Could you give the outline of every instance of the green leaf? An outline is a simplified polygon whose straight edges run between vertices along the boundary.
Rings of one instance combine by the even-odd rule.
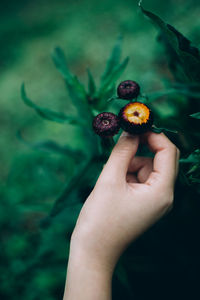
[[[190,117],[198,119],[200,119],[200,112],[196,112],[198,113],[191,114]]]
[[[35,143],[31,143],[27,141],[23,138],[22,133],[19,129],[17,133],[17,138],[27,146],[33,149],[44,151],[52,152],[62,154],[60,155],[65,155],[76,160],[78,162],[82,161],[83,157],[84,157],[83,152],[76,150],[72,149],[68,146],[63,146],[53,141],[49,140]]]
[[[67,64],[65,56],[61,48],[57,47],[56,47],[53,52],[52,54],[52,58],[55,65],[59,72],[61,73],[65,80],[66,80],[70,83],[74,82],[73,81],[73,76],[70,72],[67,66]]]
[[[178,131],[171,129],[163,128],[159,128],[154,125],[155,126],[152,126],[151,130],[155,133],[168,132],[172,133],[176,133],[177,135]]]
[[[147,92],[146,95],[148,99],[148,101],[152,101],[151,102],[161,97],[169,95],[178,94],[187,96],[199,99],[200,97],[200,93],[198,92],[194,92],[187,89],[181,88],[168,88],[164,90],[160,90],[152,92]]]
[[[129,57],[126,57],[121,64],[117,65],[113,70],[113,71],[107,78],[102,86],[99,91],[99,95],[100,97],[106,93],[111,89],[112,89],[116,81],[121,75],[124,71],[129,61]]]
[[[164,33],[170,43],[174,48],[178,48],[178,42],[176,37],[168,28],[164,21],[159,17],[151,12],[146,10],[140,5],[141,10],[144,15],[151,20],[154,25],[160,30]]]
[[[186,164],[187,168],[186,174],[185,177],[188,181],[189,184],[199,184],[200,182],[200,149],[197,149],[191,153],[185,158],[179,159],[180,163]],[[184,168],[185,170],[185,167]]]
[[[88,92],[90,97],[94,97],[94,96],[96,92],[96,87],[95,82],[90,70],[88,69],[87,68],[88,78]]]
[[[131,298],[129,299],[134,299],[133,287],[130,282],[130,277],[128,275],[127,269],[125,264],[123,262],[123,258],[120,258],[115,269],[114,276],[115,277],[119,280],[120,284],[122,284],[130,296]]]
[[[77,110],[84,117],[82,118],[89,119],[91,116],[90,111],[87,100],[87,94],[83,85],[76,76],[71,73],[68,68],[67,65],[65,56],[61,48],[57,47],[56,47],[52,55],[53,62],[54,62],[56,67],[58,70],[62,75],[65,81],[68,91],[70,97]]]
[[[195,150],[195,151],[190,154],[185,158],[181,158],[179,161],[182,163],[200,163],[200,150],[198,149]]]
[[[25,87],[24,82],[21,87],[21,95],[22,99],[26,105],[32,108],[44,119],[60,123],[77,124],[78,124],[77,119],[71,116],[68,116],[62,113],[56,112],[53,111],[39,106],[33,103],[27,96],[25,91]]]
[[[166,23],[159,17],[151,12],[146,10],[140,5],[141,10],[144,15],[150,19],[153,23],[159,30],[161,34],[161,39],[164,43],[169,57],[170,61],[169,63],[173,72],[175,76],[178,80],[187,81],[200,82],[200,59],[199,50],[195,47],[191,45],[190,41],[186,38],[172,26]]]
[[[86,162],[77,168],[77,172],[72,176],[59,196],[56,200],[51,212],[50,215],[52,217],[56,216],[59,213],[64,209],[69,206],[69,207],[74,205],[75,204],[80,203],[80,195],[77,194],[80,193],[80,188],[82,187],[86,187],[88,186],[93,188],[93,186],[94,186],[100,171],[102,167],[102,162],[100,158],[101,157],[93,157],[93,158]]]
[[[47,140],[49,141],[40,142],[33,144],[32,143],[32,147],[39,150],[48,151],[52,152],[57,153],[68,156],[69,157],[76,160],[76,162],[81,161],[82,161],[83,157],[83,153],[81,151],[72,149],[68,146],[64,146],[60,145],[53,141]]]
[[[169,95],[176,93],[177,93],[177,90],[173,88],[169,88],[169,89],[155,91],[153,92],[149,92],[149,93],[147,92],[146,94],[148,98],[148,101],[153,101],[159,98],[164,96]]]
[[[102,84],[105,80],[106,82],[107,77],[111,75],[116,66],[119,64],[121,56],[122,46],[122,41],[123,39],[121,35],[117,38],[117,40],[114,46],[110,56],[107,62],[107,64],[104,72],[101,78],[101,79]]]

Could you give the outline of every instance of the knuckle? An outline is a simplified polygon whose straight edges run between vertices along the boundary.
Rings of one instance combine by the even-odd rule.
[[[166,196],[168,197],[165,197],[164,201],[164,205],[167,207],[171,207],[173,205],[174,197],[174,192],[172,191]]]
[[[173,206],[174,198],[174,192],[173,190],[169,191],[166,191],[166,190],[164,187],[157,197],[157,200],[159,200],[160,206],[160,208],[166,210],[171,207]]]
[[[167,203],[170,205],[172,205],[174,201],[174,192],[173,192],[169,195]]]
[[[172,143],[171,142],[170,149],[173,154],[176,154],[177,152],[177,147]]]

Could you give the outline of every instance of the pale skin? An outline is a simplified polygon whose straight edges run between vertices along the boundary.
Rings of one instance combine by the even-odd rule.
[[[135,240],[158,220],[170,210],[173,204],[174,192],[174,186],[178,172],[178,165],[180,153],[178,149],[163,133],[159,134],[149,132],[139,136],[134,136],[124,133],[120,137],[101,173],[93,190],[87,199],[82,208],[72,235],[70,247],[70,253],[67,272],[67,277],[64,296],[63,300],[111,300],[112,296],[111,285],[113,272],[119,258],[129,244]],[[147,144],[150,150],[155,154],[154,159],[150,158],[139,157],[135,156],[140,142]]]

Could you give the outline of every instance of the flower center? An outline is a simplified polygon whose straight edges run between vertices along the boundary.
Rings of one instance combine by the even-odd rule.
[[[140,112],[136,111],[132,114],[135,116],[139,117],[139,113]]]
[[[102,120],[102,124],[105,126],[109,125],[111,123],[109,121],[105,119],[106,120]]]
[[[124,88],[125,86],[125,89],[129,89],[133,86],[130,84],[125,84]]]
[[[127,106],[124,111],[125,115],[129,122],[133,123],[138,124],[146,123],[147,122],[149,118],[150,112],[147,106],[142,103],[138,102],[133,102],[135,103],[131,103],[128,105]]]

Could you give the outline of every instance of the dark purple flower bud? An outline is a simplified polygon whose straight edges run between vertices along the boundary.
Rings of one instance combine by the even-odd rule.
[[[140,102],[131,102],[124,106],[120,111],[118,116],[119,118],[120,126],[123,130],[132,134],[138,134],[143,133],[147,131],[152,127],[153,123],[153,114],[151,110],[144,104]]]
[[[102,137],[111,137],[118,133],[119,129],[120,129],[118,116],[112,113],[108,112],[102,112],[95,117],[93,121],[93,128],[96,134],[97,134]]]
[[[119,98],[124,99],[130,100],[136,98],[140,93],[140,88],[139,84],[134,81],[130,80],[127,80],[120,83],[117,89],[117,93]]]

